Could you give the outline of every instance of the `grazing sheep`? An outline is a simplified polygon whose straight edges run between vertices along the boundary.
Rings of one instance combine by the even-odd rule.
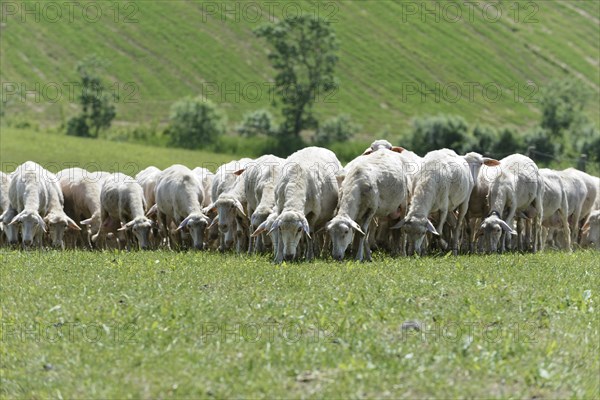
[[[414,178],[410,205],[406,217],[391,229],[403,227],[407,235],[410,248],[409,253],[415,252],[422,253],[422,246],[426,233],[429,232],[437,236],[441,236],[449,213],[458,208],[458,215],[452,236],[452,250],[454,255],[458,254],[459,236],[468,207],[470,197],[482,165],[496,165],[499,161],[483,157],[477,153],[469,153],[464,156],[458,156],[454,151],[446,149],[429,152],[423,159],[422,168]],[[437,231],[429,219],[429,216],[436,212],[440,212]],[[446,246],[445,242],[441,240],[442,248]]]
[[[519,211],[529,210],[530,214],[534,214],[533,219],[534,234],[532,246],[535,253],[541,244],[541,218],[543,214],[543,193],[544,187],[543,180],[535,163],[528,157],[518,154],[512,154],[501,160],[498,173],[493,177],[488,177],[492,179],[488,194],[488,200],[490,215],[486,217],[481,225],[479,234],[483,237],[484,249],[488,252],[496,252],[500,243],[500,251],[505,251],[505,240],[501,240],[503,234],[517,235],[512,227],[513,221]],[[520,237],[518,243],[522,243]],[[518,235],[522,235],[519,230]]]
[[[55,174],[47,173],[48,179],[47,185],[48,191],[48,195],[47,212],[44,220],[48,227],[51,242],[53,247],[64,249],[64,241],[63,239],[65,231],[68,228],[77,231],[81,231],[81,229],[74,220],[67,215],[64,210],[64,199],[62,191],[58,183],[58,178]]]
[[[41,248],[42,242],[42,233],[47,232],[47,226],[42,216],[46,215],[48,204],[48,178],[45,174],[50,173],[37,163],[28,161],[18,166],[14,172],[9,187],[9,195],[10,205],[18,214],[11,220],[10,225],[21,224],[21,233],[23,246],[29,247],[35,244]]]
[[[155,190],[159,173],[160,175],[161,170],[154,166],[149,166],[142,170],[135,176],[135,180],[142,186],[147,209],[149,209],[156,203],[155,198]]]
[[[579,225],[582,225],[587,219],[590,214],[594,209],[594,205],[600,195],[600,178],[592,176],[582,171],[572,168],[568,168],[562,172],[566,176],[575,176],[580,178],[584,183],[587,190],[587,194],[582,204],[580,217],[579,218]],[[575,236],[578,243],[580,238],[580,233],[577,229]]]
[[[56,174],[59,179],[59,184],[64,197],[65,211],[70,217],[77,221],[82,225],[88,227],[87,231],[81,231],[81,239],[87,247],[91,247],[91,237],[100,231],[100,196],[103,180],[110,175],[108,172],[90,172],[80,168],[67,168]]]
[[[582,230],[581,246],[595,248],[600,250],[600,209],[596,209],[591,212],[585,224],[583,225]]]
[[[16,209],[10,207],[9,193],[8,195],[11,178],[11,176],[0,171],[0,243],[3,242],[4,234],[6,237],[6,241],[10,244],[16,244],[18,241],[18,228],[14,225],[10,225],[11,220],[17,215]]]
[[[185,166],[177,164],[164,170],[158,175],[155,191],[156,209],[164,236],[168,238],[167,231],[172,222],[177,226],[176,232],[187,230],[191,235],[194,248],[200,250],[204,249],[204,233],[211,220],[202,212],[201,206],[204,196],[202,185],[195,174]]]
[[[370,146],[369,148],[365,149],[365,150],[362,155],[368,155],[381,149],[385,149],[396,152],[402,152],[403,148],[398,146],[394,146],[388,141],[384,139],[378,139],[380,140],[375,140]]]
[[[408,189],[400,155],[384,148],[377,151],[368,157],[361,157],[347,169],[340,190],[339,208],[337,214],[326,226],[333,245],[332,255],[335,260],[342,260],[346,250],[354,238],[355,230],[360,236],[356,259],[371,261],[371,253],[368,238],[370,234],[369,227],[374,217],[388,217],[396,218],[400,210],[406,209],[406,203],[408,199]]]
[[[335,176],[337,172],[341,169],[341,165],[334,153],[326,149],[317,147],[307,147],[294,153],[287,158],[275,188],[275,196],[277,209],[279,213],[273,224],[271,231],[277,230],[278,243],[275,261],[280,262],[296,258],[298,246],[304,234],[307,240],[306,258],[310,260],[314,255],[313,241],[311,233],[323,227],[325,223],[331,219],[337,205],[338,195],[338,187]]]
[[[155,192],[158,176],[162,170],[154,166],[149,166],[139,172],[135,177],[136,181],[142,186],[145,200],[146,202],[146,212],[156,204],[155,196]],[[152,214],[148,216],[153,222],[153,227],[151,230],[150,241],[153,248],[157,248],[161,243],[161,238],[157,228],[158,224],[155,218],[156,214]]]
[[[152,225],[152,221],[145,217],[144,212],[146,206],[142,186],[133,178],[121,173],[115,173],[106,177],[103,183],[101,191],[101,227],[98,233],[91,238],[94,243],[105,238],[107,233],[122,234],[119,241],[121,248],[125,245],[129,248],[134,236],[140,248],[145,249],[149,249],[149,236]]]
[[[578,174],[574,174],[569,171],[566,170],[562,171],[555,171],[561,179],[567,198],[568,209],[567,218],[568,218],[571,235],[571,244],[577,243],[578,234],[580,227],[580,223],[583,205],[588,194],[588,190],[584,181]],[[555,228],[548,234],[553,238],[553,232]]]
[[[215,176],[212,172],[205,168],[201,167],[195,167],[192,171],[200,182],[203,190],[204,197],[202,203],[202,207],[207,207],[212,201],[211,194],[213,181]]]
[[[550,227],[554,225],[554,220],[558,220],[563,234],[563,242],[566,249],[571,250],[571,235],[568,220],[568,214],[569,210],[568,203],[568,198],[560,175],[554,170],[544,168],[539,170],[544,182],[543,207],[542,225],[546,227]],[[542,241],[542,247],[546,241],[546,236]],[[544,230],[547,232],[548,228]]]
[[[238,225],[236,221],[236,215],[245,216],[244,207],[245,199],[243,182],[239,185],[239,174],[234,174],[244,168],[253,160],[248,158],[244,158],[237,161],[232,161],[219,167],[216,171],[211,190],[211,195],[212,203],[204,208],[203,212],[207,215],[215,211],[219,214],[218,218],[214,218],[211,226],[218,224],[219,232],[220,250],[225,251],[232,247],[238,231]],[[221,195],[227,193],[227,195],[223,196],[222,201],[217,204]],[[238,240],[238,248],[243,246]]]
[[[243,173],[248,214],[250,218],[250,231],[253,232],[273,213],[275,206],[275,183],[280,174],[284,159],[271,155],[264,155],[253,162],[247,165],[245,169],[237,172]],[[257,235],[250,238],[250,244],[248,252],[265,252],[264,235]]]

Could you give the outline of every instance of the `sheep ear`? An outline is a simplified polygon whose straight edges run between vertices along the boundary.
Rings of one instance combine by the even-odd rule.
[[[266,231],[266,221],[265,221],[261,223],[257,228],[251,235],[251,237],[256,237],[260,235],[262,233]]]
[[[363,236],[367,235],[362,231],[362,229],[360,227],[355,221],[351,220],[351,224],[350,222],[351,227],[357,231],[357,232]]]
[[[500,162],[498,160],[486,157],[483,157],[483,164],[485,164],[487,166],[495,166],[500,165]]]
[[[501,220],[500,219],[499,223],[502,229],[506,232],[512,235],[517,235],[517,232],[512,229],[505,221]]]
[[[305,220],[303,220],[302,223],[302,227],[304,231],[309,239],[312,239],[310,235],[310,228],[307,221]]]
[[[372,153],[374,151],[370,148],[366,149],[362,154],[363,155],[368,155]]]
[[[246,215],[243,208],[242,204],[237,199],[235,202],[236,207],[241,214],[245,217]]]
[[[69,228],[74,230],[81,231],[81,229],[76,223],[76,222],[71,219],[72,218],[67,217],[67,223]]]
[[[176,230],[177,231],[179,231],[185,228],[187,225],[189,221],[189,216],[188,216],[180,223]]]
[[[212,228],[216,225],[218,225],[218,219],[216,216],[211,222],[207,229],[211,229]]]
[[[146,213],[145,215],[148,217],[155,216],[158,211],[158,209],[157,204],[154,204]]]
[[[439,236],[439,234],[431,222],[432,221],[427,220],[427,226],[426,224],[427,231],[428,231],[437,236]]]
[[[279,226],[279,221],[276,220],[273,224],[273,225],[269,231],[268,232],[269,235],[273,233]]]
[[[406,220],[405,219],[401,219],[400,221],[388,229],[400,229],[406,222]]]
[[[397,146],[392,146],[391,151],[399,153],[402,153],[405,149],[403,147]]]
[[[45,233],[47,232],[46,225],[46,224],[42,218],[38,213],[36,216],[36,217],[38,224],[40,227],[44,232]]]
[[[246,169],[241,169],[239,170],[238,170],[232,173],[235,175],[238,176],[242,174],[245,170]]]
[[[22,213],[20,213],[14,217],[13,218],[9,224],[10,225],[14,225],[20,222],[21,222],[22,218]]]
[[[92,218],[90,218],[80,221],[80,224],[83,225],[91,225],[92,221]]]
[[[122,227],[116,230],[119,232],[125,231],[129,229],[130,229],[134,222],[135,221],[129,221],[129,222],[122,226]]]

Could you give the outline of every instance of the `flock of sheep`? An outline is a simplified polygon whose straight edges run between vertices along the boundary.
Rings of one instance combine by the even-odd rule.
[[[600,247],[600,179],[572,168],[561,171],[539,169],[531,159],[517,153],[498,161],[473,152],[462,156],[449,149],[431,151],[423,157],[383,140],[378,140],[343,168],[333,151],[316,147],[304,148],[284,159],[268,154],[254,160],[245,158],[222,165],[214,174],[203,168],[190,169],[176,164],[162,171],[154,167],[145,168],[134,178],[121,173],[91,172],[78,168],[69,168],[54,174],[32,161],[25,162],[9,175],[0,172],[0,224],[2,241],[12,246],[37,247],[127,248],[214,249],[242,252],[272,252],[276,262],[330,255],[340,261],[350,252],[358,260],[371,260],[371,249],[385,250],[393,255],[422,254],[433,251],[471,252],[540,251],[549,246],[570,250],[576,247]]]

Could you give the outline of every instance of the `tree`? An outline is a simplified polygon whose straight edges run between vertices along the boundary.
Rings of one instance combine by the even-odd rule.
[[[187,97],[177,101],[171,106],[169,126],[167,132],[170,137],[170,146],[194,149],[201,148],[213,143],[217,137],[225,132],[226,116],[211,102],[201,97],[192,98]]]
[[[312,109],[315,101],[337,87],[334,69],[338,59],[337,55],[338,45],[335,34],[328,21],[309,15],[303,15],[286,19],[260,27],[254,31],[257,36],[265,39],[272,46],[273,50],[268,57],[277,73],[272,91],[275,95],[273,105],[277,105],[277,98],[281,102],[284,121],[279,130],[279,140],[288,152],[295,149],[291,146],[297,146],[301,145],[300,132],[304,129],[316,128],[318,124],[313,114]]]
[[[82,109],[81,113],[77,116],[70,119],[67,125],[67,135],[89,137],[98,137],[100,130],[110,127],[112,121],[116,115],[115,105],[113,104],[114,98],[110,94],[106,93],[106,89],[101,79],[98,74],[100,70],[105,67],[106,63],[95,56],[91,56],[79,62],[76,68],[81,80],[81,92],[78,99]]]

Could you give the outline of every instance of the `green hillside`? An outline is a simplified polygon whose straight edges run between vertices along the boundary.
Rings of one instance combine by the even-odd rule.
[[[76,81],[75,63],[92,52],[110,61],[105,77],[113,91],[119,91],[118,118],[121,122],[148,123],[165,121],[170,103],[183,96],[203,94],[223,106],[232,125],[247,111],[269,106],[268,85],[274,74],[267,62],[267,45],[252,34],[252,29],[259,24],[301,11],[317,13],[332,22],[341,45],[339,68],[340,89],[335,95],[320,98],[316,110],[323,115],[348,113],[363,126],[364,134],[375,133],[387,125],[390,131],[403,130],[413,116],[443,112],[463,115],[470,122],[487,122],[497,125],[512,124],[520,128],[533,125],[540,117],[535,102],[541,89],[551,80],[570,76],[582,80],[593,94],[587,113],[598,123],[600,76],[600,1],[518,2],[499,1],[494,8],[484,1],[474,8],[463,2],[450,3],[383,1],[299,2],[252,3],[236,2],[157,1],[77,3],[72,9],[60,2],[51,2],[61,7],[60,12],[42,2],[3,2],[0,35],[1,66],[0,72],[6,116],[20,114],[54,125],[76,113],[77,106],[69,98],[69,82]],[[24,100],[17,92],[30,91]],[[38,99],[31,91],[41,93]]]

